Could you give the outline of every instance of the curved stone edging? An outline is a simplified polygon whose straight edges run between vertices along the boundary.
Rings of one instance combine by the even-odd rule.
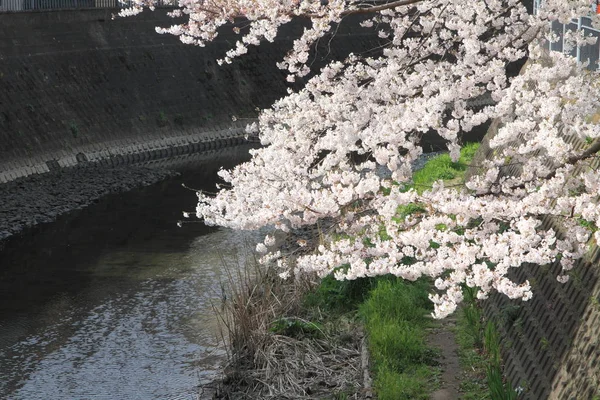
[[[244,143],[255,138],[246,138],[245,127],[246,123],[237,122],[228,127],[222,126],[217,130],[210,132],[201,132],[145,141],[135,140],[135,138],[125,139],[116,142],[98,143],[69,150],[39,154],[33,157],[27,157],[7,163],[4,170],[0,170],[0,183],[5,183],[36,174],[44,174],[49,172],[91,163],[106,166],[118,166],[148,163],[152,161],[180,155],[212,150]]]
[[[175,168],[210,164],[220,157],[227,157],[230,151],[245,152],[256,145],[255,141],[245,139],[237,135],[234,129],[230,133],[217,135],[212,140],[192,141],[187,144],[185,140],[170,142],[180,146],[153,148],[149,145],[141,145],[147,152],[126,153],[128,149],[122,149],[119,155],[107,153],[89,161],[80,161],[72,165],[57,163],[59,167],[40,173],[29,174],[0,185],[0,251],[2,247],[2,241],[20,232],[25,228],[54,221],[60,215],[84,207],[105,195],[124,192],[155,183],[177,174]]]

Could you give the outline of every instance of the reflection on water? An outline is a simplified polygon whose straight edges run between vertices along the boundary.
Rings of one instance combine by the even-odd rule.
[[[223,229],[208,228],[199,223],[187,224],[182,229],[175,227],[182,210],[194,210],[195,195],[181,187],[182,181],[195,188],[213,187],[215,166],[201,165],[196,170],[157,185],[124,195],[109,197],[83,210],[63,217],[53,224],[38,227],[8,242],[0,257],[0,398],[21,399],[196,399],[199,386],[212,380],[224,355],[218,347],[219,335],[211,303],[219,301],[222,275],[222,257],[231,265],[241,264],[248,243],[257,241],[252,235]]]

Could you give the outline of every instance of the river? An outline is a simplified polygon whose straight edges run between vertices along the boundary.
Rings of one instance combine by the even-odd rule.
[[[119,195],[110,195],[83,209],[59,217],[56,222],[37,226],[7,240],[0,254],[0,399],[29,400],[45,399],[160,400],[201,398],[201,386],[216,378],[225,356],[213,306],[219,304],[224,279],[224,263],[230,268],[240,268],[247,250],[259,237],[255,234],[208,227],[200,223],[186,223],[179,229],[176,224],[182,217],[182,211],[194,211],[196,198],[194,192],[182,187],[182,183],[197,189],[213,189],[217,170],[221,164],[232,165],[245,157],[248,149],[237,149],[208,161],[186,164],[178,167],[181,175],[147,187]]]

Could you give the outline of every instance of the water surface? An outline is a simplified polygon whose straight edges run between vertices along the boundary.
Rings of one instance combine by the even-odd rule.
[[[213,305],[219,303],[222,293],[223,263],[237,269],[243,262],[244,254],[259,237],[251,234],[207,227],[200,223],[185,224],[182,229],[176,226],[183,210],[194,211],[196,195],[182,187],[182,183],[195,188],[214,188],[216,170],[225,162],[232,166],[248,153],[245,149],[184,168],[181,176],[130,193],[109,196],[84,209],[61,217],[54,223],[35,227],[8,241],[0,253],[0,399],[197,399],[202,385],[214,379],[224,358]]]

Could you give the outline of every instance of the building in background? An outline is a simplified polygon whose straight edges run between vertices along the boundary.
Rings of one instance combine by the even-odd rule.
[[[600,0],[590,0],[590,16],[583,16],[573,20],[567,24],[563,24],[557,21],[553,21],[552,26],[552,30],[558,37],[557,41],[548,42],[548,46],[550,50],[563,52],[572,56],[582,63],[588,63],[589,70],[598,70],[599,66],[598,63],[600,59],[600,30],[592,27],[592,22],[590,17],[593,14],[600,14]],[[572,32],[578,29],[582,29],[585,35],[595,37],[596,41],[594,44],[577,47],[578,46],[569,47],[565,40],[565,36],[570,31]],[[544,0],[534,0],[534,11],[536,14]]]

